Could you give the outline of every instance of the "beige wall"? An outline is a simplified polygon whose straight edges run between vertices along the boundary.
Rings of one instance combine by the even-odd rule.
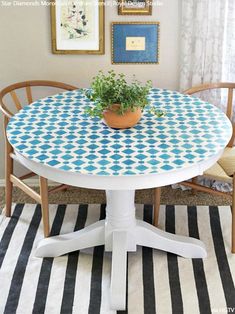
[[[152,79],[154,86],[172,89],[178,89],[179,85],[179,42],[180,4],[181,0],[161,0],[162,5],[153,8],[153,12],[152,16],[139,17],[140,16],[117,16],[117,7],[106,7],[105,29],[106,33],[106,53],[102,56],[76,55],[54,55],[51,53],[50,30],[50,16],[48,7],[4,7],[0,5],[0,89],[15,82],[32,79],[41,79],[58,80],[73,84],[82,87],[89,86],[91,79],[100,69],[107,70],[112,68],[116,71],[125,73],[129,76],[135,74],[138,79],[143,80]],[[110,46],[110,25],[111,21],[160,21],[160,65],[111,65]],[[1,128],[0,153],[0,181],[4,176],[3,137]]]

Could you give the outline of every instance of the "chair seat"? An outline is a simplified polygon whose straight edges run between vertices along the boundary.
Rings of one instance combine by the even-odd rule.
[[[209,178],[216,180],[223,181],[228,183],[232,183],[233,178],[232,177],[235,172],[235,147],[229,148],[231,147],[226,147],[222,156],[215,165],[205,171],[203,175]]]

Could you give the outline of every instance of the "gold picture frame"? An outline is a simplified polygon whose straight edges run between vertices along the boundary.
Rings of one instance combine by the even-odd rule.
[[[139,2],[135,0],[119,0],[118,5],[118,14],[121,15],[152,15],[152,4],[151,0],[147,0],[139,1]],[[140,4],[141,2],[145,4],[143,7],[138,7],[138,3]],[[132,7],[131,4],[131,3],[133,3]],[[134,5],[135,4],[137,5]]]
[[[97,0],[97,6],[98,14],[98,20],[93,30],[94,34],[98,30],[98,34],[96,33],[96,42],[94,40],[94,45],[96,45],[96,49],[90,49],[92,48],[85,49],[85,44],[81,45],[81,49],[76,49],[80,47],[78,41],[75,46],[71,48],[72,43],[69,42],[70,38],[65,40],[63,41],[65,42],[64,46],[66,46],[66,40],[67,40],[69,47],[62,48],[57,44],[61,41],[58,38],[57,30],[61,25],[60,21],[57,21],[57,17],[58,15],[56,11],[56,6],[63,2],[64,5],[64,0],[51,0],[51,30],[52,52],[54,54],[82,54],[101,55],[105,53],[105,29],[104,25],[105,17],[105,11],[104,4],[103,0]],[[79,30],[74,28],[77,32]],[[63,46],[63,44],[60,45]],[[62,3],[61,6],[62,8]],[[75,39],[74,42],[75,44]],[[58,25],[59,22],[59,26]]]

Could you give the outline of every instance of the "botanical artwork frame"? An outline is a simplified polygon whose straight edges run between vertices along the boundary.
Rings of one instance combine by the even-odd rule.
[[[111,31],[112,37],[111,41],[112,59],[112,64],[159,64],[159,55],[160,33],[160,22],[111,22]]]
[[[118,5],[118,14],[121,15],[151,15],[152,13],[152,1],[150,0],[119,0]]]
[[[105,50],[105,42],[104,25],[105,13],[103,0],[52,0],[51,5],[51,25],[52,47],[52,52],[55,54],[104,54]]]

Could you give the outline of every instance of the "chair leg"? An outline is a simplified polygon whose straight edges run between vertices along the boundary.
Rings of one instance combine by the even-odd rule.
[[[232,250],[231,248],[232,253],[235,253],[235,173],[233,176],[233,189],[232,206],[232,241],[231,239],[232,246]]]
[[[6,216],[9,217],[11,216],[12,199],[12,195],[13,185],[11,181],[10,180],[10,176],[13,172],[13,160],[10,156],[10,154],[12,151],[12,150],[11,146],[7,143],[6,148],[6,154],[5,159],[6,163],[5,168],[5,197],[6,209],[5,207],[6,212]]]
[[[48,191],[48,183],[47,179],[40,176],[39,178],[40,188],[41,203],[42,217],[43,222],[44,236],[47,237],[48,237],[50,233],[49,222],[49,210]]]
[[[192,178],[192,182],[193,184],[197,184],[197,177],[193,177],[195,178]],[[192,189],[192,194],[195,195],[197,194],[197,190],[196,189]]]
[[[156,226],[157,228],[158,224],[159,214],[160,206],[161,190],[161,188],[159,187],[154,189],[154,226]]]

